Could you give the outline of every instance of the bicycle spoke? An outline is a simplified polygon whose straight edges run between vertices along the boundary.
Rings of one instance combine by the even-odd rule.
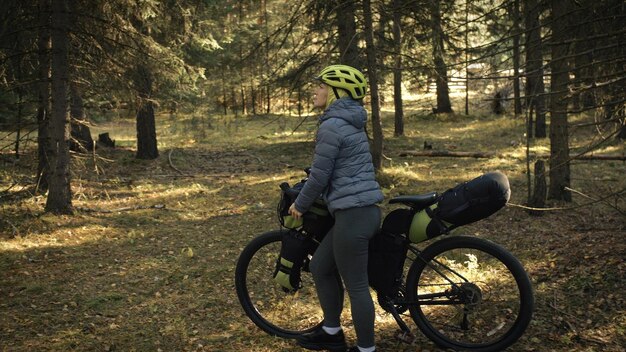
[[[455,348],[470,349],[476,346],[497,346],[503,339],[508,338],[513,341],[516,336],[509,338],[513,329],[518,323],[518,318],[522,313],[522,301],[521,292],[515,277],[500,256],[501,251],[494,250],[495,254],[482,249],[482,243],[487,241],[477,239],[463,240],[469,243],[478,243],[477,248],[469,247],[455,243],[450,239],[438,248],[433,250],[427,256],[416,259],[421,263],[416,266],[419,277],[412,277],[409,300],[417,300],[417,305],[410,308],[413,317],[421,328],[428,336]],[[511,260],[512,256],[505,254],[505,260]]]
[[[270,334],[286,337],[292,337],[310,329],[320,323],[322,314],[317,301],[317,297],[313,281],[309,272],[302,271],[302,287],[294,293],[285,291],[273,279],[277,259],[280,252],[281,236],[279,232],[275,232],[259,237],[258,242],[245,252],[245,259],[242,263],[237,283],[238,289],[238,295],[244,309],[253,322]]]

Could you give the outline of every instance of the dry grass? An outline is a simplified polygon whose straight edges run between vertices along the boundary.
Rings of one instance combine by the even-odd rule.
[[[158,133],[161,156],[152,162],[134,159],[134,121],[126,120],[94,126],[92,134],[108,131],[121,148],[99,151],[99,158],[75,156],[73,166],[74,205],[80,210],[73,216],[55,216],[42,213],[45,197],[29,195],[36,155],[32,152],[15,164],[3,164],[0,176],[0,349],[10,351],[299,351],[292,342],[268,337],[246,318],[238,304],[233,285],[234,264],[243,246],[255,235],[277,227],[274,213],[279,182],[298,180],[312,153],[314,118],[310,118],[296,133],[290,133],[298,119],[277,116],[221,119],[192,117],[159,118]],[[535,318],[527,332],[510,351],[621,351],[626,342],[624,264],[626,223],[623,215],[601,202],[567,211],[547,212],[543,217],[532,217],[519,208],[507,207],[489,219],[464,227],[467,233],[492,239],[510,249],[526,265],[535,286],[537,301]],[[385,116],[385,167],[379,178],[387,197],[443,189],[496,168],[508,174],[513,190],[512,203],[524,204],[526,196],[525,154],[522,122],[509,117],[417,116],[407,117],[406,136],[392,139],[392,117]],[[596,198],[625,188],[624,162],[575,162],[572,166],[572,188]],[[436,347],[418,332],[416,346],[401,345],[393,338],[396,326],[380,309],[376,327],[381,351],[436,351]],[[484,159],[397,157],[400,150],[419,149],[426,140],[436,149],[497,152],[498,158]],[[594,130],[577,129],[572,137],[572,145],[581,148],[598,135]],[[532,155],[549,153],[548,140],[531,145]],[[624,143],[608,143],[605,152],[624,153]],[[573,204],[550,204],[570,208],[590,201],[575,193]],[[626,209],[624,194],[610,199],[611,205]],[[348,337],[352,342],[355,336],[348,325]],[[115,209],[141,207],[148,208],[125,211]],[[110,212],[92,212],[87,210],[114,210]]]

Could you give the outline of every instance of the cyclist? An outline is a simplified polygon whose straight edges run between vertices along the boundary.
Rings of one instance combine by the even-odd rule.
[[[295,340],[302,347],[313,350],[350,351],[371,352],[375,350],[374,327],[375,311],[368,284],[367,270],[369,241],[380,226],[381,212],[377,205],[384,198],[376,179],[365,128],[367,113],[362,104],[367,85],[364,75],[358,70],[348,65],[332,65],[323,69],[317,78],[314,100],[314,107],[325,110],[320,117],[315,146],[315,152],[309,178],[289,211],[292,216],[299,218],[307,211],[317,197],[322,194],[335,219],[335,225],[321,242],[310,264],[311,271],[324,317],[322,328],[300,336]],[[357,337],[357,346],[348,349],[340,323],[340,315],[343,308],[343,289],[340,278],[342,279],[349,296],[353,321]]]

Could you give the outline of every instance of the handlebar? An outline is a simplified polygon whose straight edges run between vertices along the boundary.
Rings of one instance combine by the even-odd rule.
[[[299,192],[296,190],[292,189],[288,183],[286,182],[284,182],[280,184],[280,189],[288,196],[293,199],[294,199],[298,196]]]

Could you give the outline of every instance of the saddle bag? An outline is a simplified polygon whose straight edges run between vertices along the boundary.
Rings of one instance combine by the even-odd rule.
[[[413,217],[409,229],[409,238],[411,242],[416,243],[432,238],[447,232],[453,228],[467,224],[486,218],[505,206],[510,197],[510,186],[507,176],[500,172],[490,172],[447,190],[440,195],[436,203],[418,212]]]

